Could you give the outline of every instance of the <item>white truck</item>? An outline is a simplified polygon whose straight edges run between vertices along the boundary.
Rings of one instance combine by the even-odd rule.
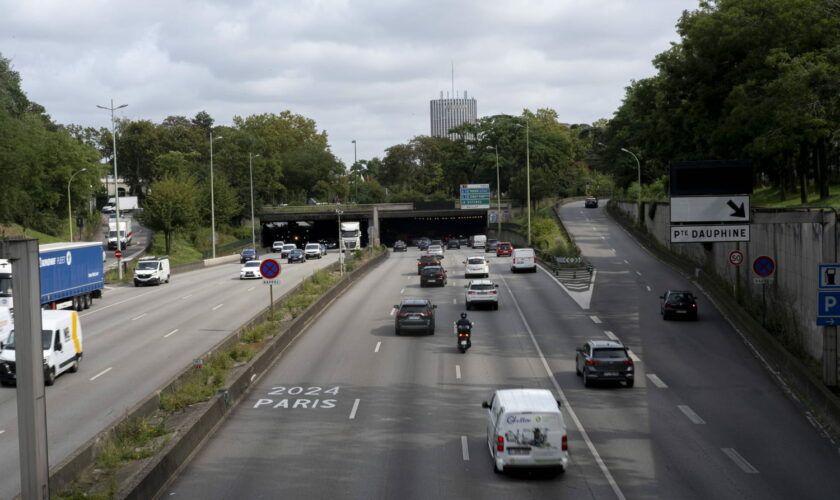
[[[137,196],[123,196],[119,198],[120,212],[131,212],[136,210],[139,208]],[[102,209],[102,213],[113,213],[116,211],[115,198],[109,198],[108,202]]]
[[[0,307],[12,307],[12,272],[11,263],[5,259],[0,259]]]
[[[160,257],[150,256],[139,258],[135,268],[133,280],[135,287],[154,284],[159,285],[163,283],[169,283],[170,277],[170,265],[168,257],[164,256]]]
[[[340,243],[342,252],[348,250],[355,250],[361,248],[361,237],[360,222],[342,222],[340,226],[341,234],[341,239]]]
[[[124,219],[121,218],[119,224],[119,236],[117,233],[117,226],[116,219],[109,219],[108,244],[108,248],[114,250],[115,250],[119,247],[117,241],[119,237],[120,246],[119,244],[120,249],[125,249],[131,244],[133,235],[132,228],[132,221],[130,218]]]

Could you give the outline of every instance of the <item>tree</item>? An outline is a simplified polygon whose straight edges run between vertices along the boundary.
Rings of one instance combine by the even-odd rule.
[[[183,175],[171,175],[167,174],[160,180],[153,182],[140,219],[144,225],[155,231],[164,233],[166,253],[171,253],[173,235],[175,231],[189,227],[196,223],[198,216],[198,202],[199,198],[197,185],[191,177]]]

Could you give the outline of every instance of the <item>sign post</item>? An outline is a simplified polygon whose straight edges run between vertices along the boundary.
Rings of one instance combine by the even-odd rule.
[[[837,354],[837,333],[836,328],[840,321],[840,263],[833,263],[829,264],[820,264],[818,270],[817,325],[823,327],[823,383],[830,387],[836,387],[838,383]]]
[[[273,311],[273,284],[279,284],[279,276],[281,272],[281,266],[279,262],[274,259],[264,259],[260,265],[260,272],[263,279],[263,284],[269,285],[270,297],[270,311]]]

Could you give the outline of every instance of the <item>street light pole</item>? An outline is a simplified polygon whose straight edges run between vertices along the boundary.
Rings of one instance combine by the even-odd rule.
[[[215,222],[214,184],[213,163],[213,142],[214,138],[212,128],[210,131],[210,176],[211,198],[211,228],[212,250],[212,258],[216,259],[216,245]],[[214,139],[220,139],[223,137],[219,136]]]
[[[494,146],[494,148],[496,159],[497,186],[497,238],[501,239],[501,214],[500,191],[500,184],[499,163],[499,159],[497,146]]]
[[[341,220],[340,218],[343,213],[344,212],[336,208],[336,212],[338,219],[338,242],[339,258],[339,262],[340,276],[343,276],[344,272],[343,251],[343,241],[341,231]]]
[[[255,157],[260,157],[259,154],[254,155],[249,151],[249,161],[250,183],[251,210],[252,241],[252,245],[256,252],[255,237],[255,228],[254,205],[253,175],[252,160]]]
[[[358,171],[354,172],[356,173],[357,178],[354,183],[355,185],[355,201],[358,205],[358,181],[359,183],[358,175]],[[357,143],[355,139],[352,142],[354,146],[354,161],[353,168],[356,168],[357,158]]]
[[[641,192],[642,188],[641,183],[641,170],[640,163],[636,155],[627,149],[622,147],[620,151],[630,154],[635,160],[637,164],[638,178],[638,207],[637,222],[640,226],[642,223],[642,209]]]
[[[68,220],[70,228],[70,242],[74,241],[73,240],[73,234],[72,211],[70,187],[73,178],[78,174],[86,171],[86,168],[82,168],[71,175],[67,185],[68,209]]]
[[[120,239],[120,211],[117,166],[117,159],[116,138],[115,127],[114,110],[126,107],[126,104],[114,107],[112,98],[110,107],[97,105],[98,108],[112,111],[111,112],[112,138],[113,142],[114,183],[115,205],[116,239],[117,245],[117,249],[122,250],[122,245]],[[120,251],[120,255],[117,259],[118,276],[121,281],[123,277],[122,260],[122,255]],[[126,241],[128,235],[126,233]]]
[[[527,238],[528,246],[531,247],[531,212],[530,189],[530,164],[529,141],[529,120],[526,114],[526,189],[527,211]]]

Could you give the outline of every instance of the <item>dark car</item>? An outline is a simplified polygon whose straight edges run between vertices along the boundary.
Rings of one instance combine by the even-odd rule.
[[[419,331],[423,331],[432,336],[435,330],[435,309],[437,306],[432,304],[430,300],[426,299],[406,299],[394,306],[396,311],[395,318],[395,334],[399,336],[402,332],[412,330]]]
[[[426,254],[418,258],[417,270],[417,274],[420,275],[423,268],[430,265],[435,266],[441,266],[441,257],[437,255]]]
[[[306,259],[304,251],[300,249],[294,249],[289,253],[287,263],[294,263],[296,262],[303,263],[307,260]]]
[[[458,239],[452,238],[447,241],[446,246],[447,249],[460,249],[460,243]]]
[[[661,296],[660,313],[664,321],[672,317],[685,317],[691,320],[697,320],[697,306],[696,299],[692,292],[679,290],[668,290]]]
[[[447,274],[445,270],[442,266],[427,265],[422,270],[420,276],[420,283],[421,287],[435,285],[443,287],[447,284]]]
[[[468,246],[469,244],[469,237],[459,237],[459,244],[462,246]]]
[[[595,196],[590,196],[585,199],[585,203],[584,204],[585,208],[597,208],[598,206],[598,200]]]
[[[407,247],[405,242],[401,240],[399,240],[394,243],[393,247],[393,251],[396,252],[405,252],[407,251]]]
[[[423,251],[427,250],[430,244],[431,244],[431,240],[427,238],[422,238],[418,241],[418,245],[417,245],[419,250]]]
[[[509,242],[498,242],[496,252],[497,257],[502,256],[511,256],[513,251],[513,245]]]
[[[576,374],[583,377],[584,386],[588,387],[597,381],[623,381],[629,389],[634,386],[634,363],[625,347],[621,342],[610,340],[590,340],[576,351]]]
[[[494,239],[487,239],[485,247],[485,253],[490,252],[496,252],[498,244],[498,240]]]
[[[430,242],[430,246],[433,245],[438,245],[442,247],[443,249],[444,244],[442,240],[438,239],[432,239]]]
[[[240,257],[240,263],[244,263],[253,260],[257,260],[258,256],[256,250],[252,248],[247,248],[242,250]]]

